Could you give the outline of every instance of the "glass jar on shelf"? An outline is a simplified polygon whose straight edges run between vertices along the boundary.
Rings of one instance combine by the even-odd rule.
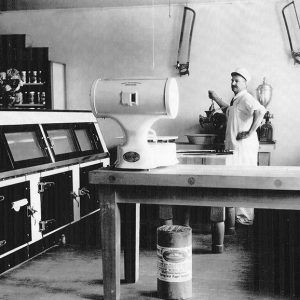
[[[40,103],[44,105],[46,104],[46,94],[44,90],[42,93],[41,91],[40,98]]]

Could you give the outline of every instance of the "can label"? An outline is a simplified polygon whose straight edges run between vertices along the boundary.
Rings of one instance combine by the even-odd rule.
[[[157,244],[157,278],[163,281],[170,282],[183,282],[188,281],[192,279],[192,246],[177,248],[162,247]]]

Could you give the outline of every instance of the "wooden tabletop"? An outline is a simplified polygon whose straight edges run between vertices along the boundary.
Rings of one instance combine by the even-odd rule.
[[[179,164],[168,167],[164,167],[148,170],[131,170],[109,169],[101,169],[90,172],[90,183],[95,184],[115,185],[168,186],[194,187],[217,188],[246,189],[271,190],[300,190],[300,167],[284,166],[257,166],[252,167],[248,166],[209,165],[187,165]]]

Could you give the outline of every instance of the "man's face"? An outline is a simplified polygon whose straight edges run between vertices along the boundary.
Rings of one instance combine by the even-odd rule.
[[[247,88],[246,81],[244,78],[238,75],[233,75],[231,81],[231,88],[235,95],[236,94],[237,94],[243,90]]]

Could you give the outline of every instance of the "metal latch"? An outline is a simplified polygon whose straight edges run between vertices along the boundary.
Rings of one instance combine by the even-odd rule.
[[[36,219],[34,215],[37,211],[38,210],[36,210],[31,206],[27,206],[27,217],[32,217],[34,221],[34,224],[36,224]]]
[[[0,243],[0,247],[4,246],[5,244],[6,246],[6,240],[1,240]]]
[[[84,196],[86,195],[90,200],[90,192],[86,187],[82,187],[82,188],[78,190],[78,195],[80,196]]]
[[[80,204],[78,200],[79,196],[80,195],[75,194],[77,193],[73,191],[71,193],[70,191],[71,198],[77,202],[78,208],[80,205]]]
[[[39,231],[41,232],[45,231],[48,227],[50,225],[56,222],[56,220],[54,219],[48,219],[50,220],[40,221],[39,224]]]
[[[38,211],[36,210],[31,206],[27,206],[27,217],[28,217],[32,216],[33,218],[34,214]]]
[[[52,182],[39,182],[38,185],[38,193],[43,193],[45,190],[46,189],[54,185],[56,183]]]

